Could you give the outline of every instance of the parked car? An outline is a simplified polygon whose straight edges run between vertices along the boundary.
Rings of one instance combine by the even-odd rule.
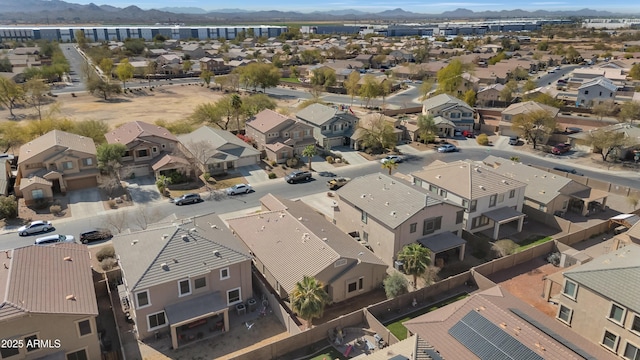
[[[567,152],[571,149],[571,146],[568,144],[560,143],[553,147],[551,153],[556,155],[563,154]]]
[[[548,73],[555,73],[556,70],[553,68],[552,68],[548,70]]]
[[[577,172],[576,169],[572,168],[562,167],[554,167],[553,169],[557,171],[565,172],[576,175],[580,176],[584,176],[584,174]]]
[[[458,137],[462,136],[462,131],[456,129],[455,131],[454,129],[454,137]]]
[[[179,206],[186,204],[191,204],[201,202],[202,200],[199,194],[188,193],[190,194],[185,194],[177,198],[171,199],[171,203],[172,202]]]
[[[227,196],[228,195],[234,195],[244,193],[248,193],[252,191],[253,190],[251,185],[249,184],[237,184],[233,186],[226,189]]]
[[[508,144],[511,145],[517,145],[519,141],[518,137],[516,136],[511,136],[509,139]]]
[[[308,181],[312,179],[312,174],[308,171],[294,171],[285,176],[285,180],[286,182],[291,184],[296,183],[302,181]]]
[[[50,235],[43,237],[38,238],[35,240],[35,244],[38,245],[43,245],[56,243],[63,242],[75,242],[75,238],[71,235],[67,235],[53,234],[55,235]]]
[[[401,163],[404,161],[404,157],[400,155],[389,155],[380,160],[380,162],[383,164],[387,162],[392,161],[396,163]]]
[[[50,221],[35,221],[23,226],[18,229],[18,233],[20,236],[24,236],[32,234],[51,231],[55,229]]]
[[[458,151],[458,148],[454,145],[450,144],[446,144],[437,148],[437,152],[439,153],[443,153],[454,152]]]
[[[463,136],[467,138],[474,138],[475,136],[473,132],[468,130],[464,130],[462,133]]]
[[[327,181],[327,186],[328,186],[330,190],[336,190],[347,184],[351,179],[349,178],[343,177],[340,177]]]
[[[114,237],[109,229],[101,228],[94,228],[80,233],[79,239],[81,243],[85,244],[94,241],[102,240],[106,240]]]

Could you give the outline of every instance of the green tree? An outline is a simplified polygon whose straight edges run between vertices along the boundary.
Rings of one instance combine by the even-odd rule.
[[[193,65],[193,62],[190,60],[184,60],[182,64],[182,69],[184,73],[188,73],[192,69]]]
[[[538,86],[536,82],[530,79],[528,79],[525,83],[523,87],[523,91],[525,92],[533,90],[537,88]]]
[[[397,255],[397,259],[403,262],[403,266],[405,273],[413,276],[413,285],[416,290],[417,288],[417,277],[423,275],[426,271],[431,262],[430,254],[430,250],[417,243],[412,243],[402,248],[402,249]]]
[[[388,170],[388,174],[391,175],[392,175],[392,171],[398,168],[399,164],[395,161],[393,160],[389,160],[391,161],[387,161],[381,164],[381,168],[384,169]]]
[[[435,123],[433,116],[429,115],[421,115],[417,117],[418,134],[419,138],[423,143],[427,143],[432,142],[436,139],[438,132],[438,128]]]
[[[156,73],[157,63],[153,61],[148,60],[144,69],[144,76],[148,79],[149,85],[151,82],[151,77]]]
[[[359,93],[360,97],[366,101],[366,108],[368,108],[371,100],[377,98],[381,93],[381,86],[376,80],[374,76],[370,74],[363,76],[364,83],[360,86]]]
[[[112,77],[112,72],[114,64],[112,59],[110,58],[103,58],[98,65],[99,67],[107,77],[109,81]]]
[[[83,30],[77,30],[74,32],[74,36],[79,48],[84,50],[87,48],[88,44],[88,39],[86,38]]]
[[[249,118],[266,109],[275,110],[278,104],[266,94],[254,94],[243,98],[242,103],[242,113],[245,118]]]
[[[0,122],[0,145],[3,149],[2,153],[7,153],[10,149],[14,149],[16,152],[20,146],[29,140],[27,137],[23,127],[20,122],[9,121],[7,122]]]
[[[426,100],[429,95],[433,89],[434,84],[432,80],[428,79],[425,79],[420,86],[419,91],[419,92],[421,96],[421,100]]]
[[[206,85],[208,89],[214,76],[213,72],[210,71],[206,69],[205,69],[201,72],[200,77],[204,82]]]
[[[7,56],[6,56],[1,59],[0,60],[0,72],[12,72],[13,66]]]
[[[320,318],[323,314],[324,309],[331,301],[329,296],[324,289],[324,285],[313,277],[305,275],[302,281],[297,283],[291,293],[290,298],[291,307],[293,311],[307,322],[307,328],[312,327],[312,320],[315,318]]]
[[[133,78],[134,72],[134,67],[130,64],[128,59],[124,58],[126,59],[121,60],[121,61],[116,68],[116,73],[118,77],[118,78],[123,84],[123,88],[127,89],[126,88],[126,81],[131,80],[129,79]]]
[[[473,89],[469,89],[464,93],[464,97],[463,99],[469,106],[474,107],[476,102],[476,93]]]
[[[116,175],[116,171],[121,164],[122,158],[125,154],[128,148],[123,144],[119,143],[110,144],[104,143],[97,147],[96,152],[96,156],[98,164],[98,168],[106,172],[112,176]]]
[[[555,131],[556,125],[556,120],[550,113],[545,110],[538,110],[516,115],[513,119],[511,128],[521,136],[529,141],[533,144],[533,148],[536,149],[537,144],[550,136]]]
[[[347,90],[347,94],[351,97],[351,106],[353,105],[353,101],[355,96],[357,96],[359,92],[359,88],[360,74],[357,70],[353,70],[349,75],[347,79],[343,84],[346,90]]]
[[[302,155],[308,158],[308,167],[309,171],[312,171],[312,161],[313,157],[317,154],[317,149],[314,143],[306,146],[303,150]]]
[[[539,94],[533,98],[533,101],[546,105],[553,107],[560,108],[564,105],[562,101],[551,96],[551,95],[545,93],[541,93]]]
[[[365,148],[371,149],[376,152],[382,149],[392,149],[395,147],[397,140],[393,125],[389,122],[385,120],[385,115],[381,114],[377,115],[371,114],[376,118],[373,118],[368,125],[364,126],[358,125],[361,135],[360,140]]]
[[[634,119],[640,119],[640,102],[636,101],[627,101],[620,106],[620,110],[618,114],[618,117],[621,122],[629,122],[633,125]]]
[[[12,219],[17,217],[18,213],[18,203],[16,198],[13,194],[8,196],[0,196],[0,217],[3,219]]]
[[[73,133],[93,139],[94,142],[97,146],[106,142],[105,134],[110,131],[109,125],[105,121],[101,120],[84,120],[75,122],[72,132]]]
[[[102,79],[97,76],[92,76],[87,83],[87,90],[93,95],[101,97],[106,100],[113,95],[121,93],[121,88],[119,85],[106,82]]]
[[[299,57],[302,63],[305,64],[313,64],[321,62],[323,58],[319,49],[306,49],[299,53]]]
[[[193,113],[189,116],[190,120],[197,124],[205,123],[209,125],[214,125],[218,127],[223,130],[227,130],[230,120],[230,116],[225,119],[225,112],[223,108],[221,101],[225,101],[222,99],[215,103],[209,103],[201,104],[197,105]]]
[[[471,70],[471,65],[462,63],[459,59],[453,59],[448,65],[437,72],[437,93],[443,93],[450,94],[455,96],[461,84],[466,81],[462,77],[463,73]]]
[[[22,87],[18,86],[13,80],[5,78],[0,76],[0,104],[9,110],[11,118],[15,118],[13,111],[15,107],[23,98],[24,93],[23,92]]]
[[[596,115],[597,119],[600,120],[605,116],[612,116],[618,113],[619,109],[618,105],[612,100],[605,100],[607,101],[600,102],[593,106],[591,110],[594,115]]]
[[[255,89],[259,87],[266,91],[267,88],[277,86],[282,75],[279,69],[272,64],[260,63],[255,62],[243,67],[236,69],[236,70],[239,75],[240,83],[244,84],[245,87]]]
[[[321,86],[325,89],[329,87],[335,86],[336,82],[336,73],[334,69],[327,67],[323,67],[313,70],[313,76],[311,79],[311,85],[317,85]]]
[[[242,110],[243,102],[241,98],[238,94],[232,94],[230,100],[230,105],[233,111],[233,113],[236,119],[238,134],[241,129],[240,122],[240,115]]]
[[[629,76],[633,79],[636,80],[640,80],[640,63],[635,63],[631,68],[629,72]]]
[[[408,293],[408,281],[404,275],[396,271],[395,271],[383,280],[383,284],[387,298],[391,299],[404,294]]]
[[[45,83],[43,79],[37,78],[32,78],[25,83],[24,88],[24,102],[31,106],[36,110],[39,120],[42,120],[42,106],[48,102],[46,95],[50,91],[49,85]]]
[[[499,257],[502,257],[514,254],[518,250],[518,245],[513,240],[509,239],[501,239],[503,240],[498,240],[492,244],[492,247]]]
[[[619,151],[629,144],[629,142],[623,132],[603,131],[599,131],[591,131],[588,135],[587,141],[593,148],[595,153],[600,153],[602,157],[603,162],[606,162],[609,156]]]
[[[513,100],[513,93],[518,90],[517,89],[517,82],[516,82],[512,80],[506,83],[504,87],[500,92],[499,97],[502,101],[509,103]]]

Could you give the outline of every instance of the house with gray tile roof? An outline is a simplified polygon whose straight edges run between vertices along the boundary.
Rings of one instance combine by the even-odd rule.
[[[251,257],[243,246],[232,234],[217,215],[206,215],[192,218],[185,222],[117,236],[112,240],[123,273],[124,287],[123,292],[130,307],[130,313],[136,324],[136,334],[140,340],[151,337],[157,332],[166,333],[171,337],[173,348],[177,348],[189,342],[192,334],[189,330],[200,326],[207,333],[229,329],[229,310],[253,297],[251,274]]]
[[[251,252],[255,266],[281,297],[285,299],[305,275],[314,277],[325,285],[332,302],[340,302],[378,288],[386,275],[387,265],[366,247],[331,223],[315,210],[302,202],[283,199],[269,194],[261,200],[263,212],[227,220],[229,227]]]
[[[234,170],[245,166],[256,165],[260,160],[260,152],[251,145],[247,143],[228,131],[207,126],[203,126],[187,134],[183,134],[178,137],[180,149],[192,160],[197,163],[201,172],[207,172],[212,175],[224,174],[230,170]]]
[[[519,134],[511,129],[512,125],[512,120],[517,116],[539,111],[547,111],[551,117],[556,118],[560,110],[560,109],[533,101],[527,101],[525,102],[515,103],[510,105],[501,112],[501,120],[499,126],[500,134],[507,136],[514,136]]]
[[[463,208],[463,229],[473,233],[493,228],[492,238],[498,239],[501,225],[517,221],[517,232],[521,231],[525,215],[521,212],[523,203],[526,184],[517,180],[502,175],[484,165],[467,160],[447,163],[440,161],[435,161],[421,170],[411,174],[414,184]]]
[[[626,359],[632,359],[640,354],[640,284],[640,246],[633,243],[615,250],[601,255],[586,263],[569,268],[563,272],[563,283],[558,286],[560,292],[551,298],[558,307],[557,318],[559,322],[573,329],[587,339]]]
[[[584,83],[578,87],[578,91],[576,101],[581,107],[592,107],[604,101],[614,101],[619,87],[606,77],[600,76]]]
[[[463,101],[448,94],[440,94],[423,101],[422,114],[425,115],[436,117],[440,116],[454,123],[457,130],[464,131],[464,130],[473,131],[476,116],[476,112],[473,108]],[[454,136],[453,129],[450,133],[445,134],[445,136]]]
[[[93,280],[91,254],[85,245],[69,243],[46,246],[33,245],[0,252],[0,340],[15,340],[15,348],[4,342],[0,348],[0,359],[59,358],[65,354],[77,359],[99,359],[101,355],[97,324],[98,308]],[[59,341],[58,345],[35,347],[27,346],[27,341],[37,340]]]
[[[319,145],[327,149],[332,147],[348,145],[352,134],[355,130],[358,120],[356,116],[349,112],[334,107],[321,104],[312,104],[296,113],[296,118],[300,121],[313,127],[313,135]]]
[[[389,265],[393,265],[398,253],[404,246],[418,242],[431,250],[433,263],[437,258],[454,257],[463,258],[465,242],[461,237],[463,208],[406,181],[383,173],[378,173],[355,178],[336,192],[337,198],[333,216],[335,224],[345,232],[357,234],[361,241],[369,246],[375,254]]]

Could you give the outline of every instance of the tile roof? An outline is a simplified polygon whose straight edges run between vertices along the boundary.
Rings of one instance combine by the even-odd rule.
[[[98,315],[97,302],[93,282],[90,255],[86,245],[68,243],[49,246],[38,246],[34,245],[10,250],[0,253],[3,265],[0,269],[0,321],[27,314],[71,314]]]
[[[21,178],[19,190],[23,190],[32,185],[36,184],[46,186],[52,186],[52,182],[45,179],[39,176],[30,176],[22,179]]]
[[[178,139],[192,154],[201,151],[196,144],[203,142],[210,145],[211,149],[206,149],[208,154],[207,164],[210,160],[217,161],[231,161],[246,157],[260,155],[259,151],[236,136],[228,131],[220,129],[215,129],[207,126],[203,126],[188,134],[180,135]]]
[[[444,189],[465,199],[476,199],[495,194],[504,193],[511,190],[526,186],[526,184],[502,175],[492,170],[485,166],[469,161],[464,161],[463,160],[447,163],[433,163],[425,167],[423,170],[412,173],[412,176],[430,184],[432,184]]]
[[[76,151],[94,155],[96,154],[96,148],[93,139],[59,130],[53,130],[21,146],[19,156],[19,164],[23,163],[35,156],[51,148],[58,147],[60,152],[67,151]]]
[[[243,250],[242,246],[226,227],[220,218],[216,214],[203,217],[197,217],[190,223],[166,226],[114,237],[113,243],[131,291],[144,289],[157,285],[178,280],[190,276],[195,276],[207,273],[215,269],[250,260],[249,256]],[[219,255],[215,255],[213,251],[217,251]]]
[[[154,136],[177,142],[177,138],[166,129],[160,126],[140,121],[134,121],[132,122],[126,123],[106,134],[105,135],[106,139],[109,144],[120,143],[127,145],[140,138]]]
[[[451,335],[449,330],[461,321],[468,313],[476,313],[498,327],[499,332],[503,332],[510,339],[516,340],[526,347],[547,360],[580,360],[585,359],[569,347],[571,344],[580,350],[599,360],[616,359],[615,355],[582,337],[554,319],[546,316],[500,287],[496,286],[403,323],[409,331],[423,338],[438,351],[446,359],[496,359],[477,356],[464,345]],[[479,350],[489,351],[480,343],[471,345],[480,347]],[[548,334],[550,330],[562,339],[558,340]],[[535,324],[529,322],[528,319],[535,319]],[[492,344],[500,348],[501,344]],[[485,335],[492,336],[488,331]]]
[[[502,114],[508,114],[515,115],[528,113],[541,110],[545,110],[555,117],[559,113],[559,109],[554,107],[532,101],[525,102],[512,104],[504,110],[503,109]]]
[[[287,209],[281,210],[269,211],[227,220],[229,226],[274,276],[283,288],[288,292],[306,275],[315,276],[328,267],[333,265],[338,259],[359,259],[365,262],[386,266],[380,259],[348,235],[344,233],[307,205],[299,201],[290,201],[278,199]]]
[[[444,203],[444,201],[423,189],[413,185],[406,181],[381,173],[354,178],[335,193],[343,200],[364,211],[370,216],[393,229],[395,229],[424,208]]]
[[[284,123],[291,123],[295,122],[295,120],[269,109],[265,109],[257,114],[251,119],[247,121],[247,125],[255,129],[261,133],[265,133]]]
[[[473,111],[473,110],[468,104],[461,100],[448,94],[440,94],[425,100],[422,102],[425,109],[429,110],[447,104],[456,105],[467,108]]]
[[[628,308],[637,313],[640,313],[640,272],[640,246],[631,244],[617,250],[597,257],[585,264],[564,272],[564,276],[591,290]]]
[[[161,168],[166,165],[171,164],[179,164],[190,165],[190,162],[184,158],[168,154],[166,154],[163,156],[154,163],[152,165],[152,169],[155,171]]]
[[[610,91],[615,92],[618,90],[618,86],[614,84],[613,83],[612,81],[607,78],[603,77],[598,77],[582,84],[578,89],[578,90],[582,89],[596,85],[599,85]]]
[[[320,126],[324,124],[332,119],[342,113],[335,108],[321,104],[314,103],[296,113],[296,117],[300,119],[315,125]]]

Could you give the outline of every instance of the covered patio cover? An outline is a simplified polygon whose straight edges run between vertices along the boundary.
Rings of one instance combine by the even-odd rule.
[[[431,251],[432,263],[433,265],[435,262],[435,255],[442,252],[458,247],[461,247],[459,258],[460,261],[464,260],[464,256],[466,241],[455,234],[450,232],[445,232],[430,237],[419,239],[418,243],[427,248]]]
[[[171,336],[174,349],[178,347],[177,327],[202,319],[224,311],[224,321],[225,331],[229,331],[228,307],[222,293],[218,291],[198,296],[191,299],[167,306],[165,309],[167,320],[171,328]]]
[[[588,204],[595,201],[601,200],[602,206],[604,210],[609,193],[605,191],[594,189],[585,189],[585,190],[574,193],[570,195],[574,199],[580,200],[584,203],[582,216],[585,216],[589,211]]]
[[[504,207],[490,211],[482,214],[494,222],[493,239],[498,239],[499,233],[500,225],[513,221],[518,220],[518,226],[517,228],[518,232],[522,232],[523,221],[526,215],[510,207]]]

